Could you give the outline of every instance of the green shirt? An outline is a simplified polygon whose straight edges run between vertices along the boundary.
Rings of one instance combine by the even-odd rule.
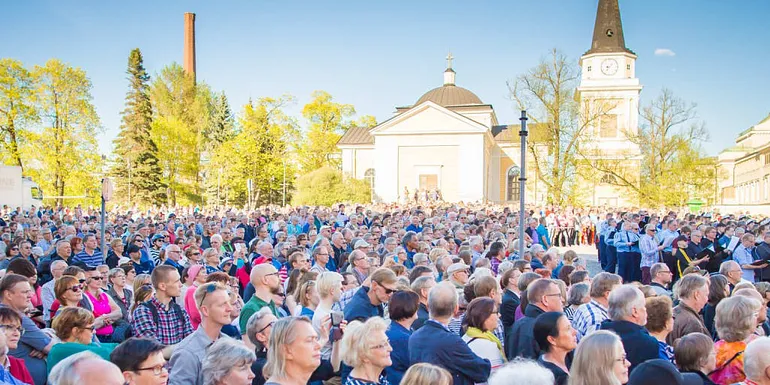
[[[84,351],[90,351],[96,354],[102,358],[108,361],[110,360],[110,354],[118,344],[108,343],[101,343],[101,346],[94,344],[85,345],[77,342],[62,342],[52,346],[47,357],[47,363],[48,373],[50,374],[51,369],[58,363],[68,357]]]
[[[247,330],[247,322],[251,316],[259,311],[264,307],[269,307],[273,315],[279,317],[278,311],[276,306],[273,300],[268,303],[259,298],[258,296],[254,295],[244,306],[241,311],[239,322],[241,334],[246,334]]]

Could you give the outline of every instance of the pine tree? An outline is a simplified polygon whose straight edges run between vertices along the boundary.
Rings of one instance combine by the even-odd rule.
[[[228,100],[224,92],[214,95],[211,110],[212,108],[211,122],[204,132],[204,147],[206,151],[206,160],[209,160],[217,151],[222,144],[235,136],[235,132],[234,115],[232,114]],[[226,200],[223,196],[221,184],[221,170],[208,167],[204,167],[204,181],[206,201],[209,205],[219,206],[223,204]]]
[[[122,112],[122,119],[121,130],[114,142],[114,156],[113,173],[117,180],[116,187],[119,194],[132,204],[146,205],[163,204],[166,199],[166,187],[163,180],[157,154],[158,150],[157,146],[150,135],[152,120],[152,108],[149,92],[149,83],[150,77],[144,68],[142,55],[139,49],[135,47],[129,55],[127,72],[129,83],[129,89],[126,95],[126,107]]]

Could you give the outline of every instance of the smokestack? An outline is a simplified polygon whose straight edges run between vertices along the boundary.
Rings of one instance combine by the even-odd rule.
[[[185,26],[184,24],[184,52],[183,65],[185,72],[193,76],[195,80],[196,66],[195,37],[195,14],[187,12],[184,15]]]

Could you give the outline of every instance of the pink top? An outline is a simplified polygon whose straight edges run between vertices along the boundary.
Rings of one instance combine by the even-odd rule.
[[[86,290],[85,293],[93,305],[93,311],[94,317],[98,317],[107,314],[111,313],[111,309],[109,299],[105,292],[100,293],[99,299],[96,299],[90,292]],[[113,325],[106,325],[101,328],[97,329],[96,332],[97,336],[101,336],[112,335],[113,331]]]
[[[189,316],[193,330],[197,330],[198,327],[201,322],[201,316],[196,303],[195,300],[194,294],[198,286],[194,284],[190,286],[185,294],[184,303],[184,307]]]

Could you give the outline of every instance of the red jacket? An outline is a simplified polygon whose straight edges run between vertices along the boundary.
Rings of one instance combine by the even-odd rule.
[[[7,356],[10,366],[10,372],[13,377],[22,382],[28,384],[34,384],[33,379],[26,366],[25,362],[21,359],[9,356]]]

